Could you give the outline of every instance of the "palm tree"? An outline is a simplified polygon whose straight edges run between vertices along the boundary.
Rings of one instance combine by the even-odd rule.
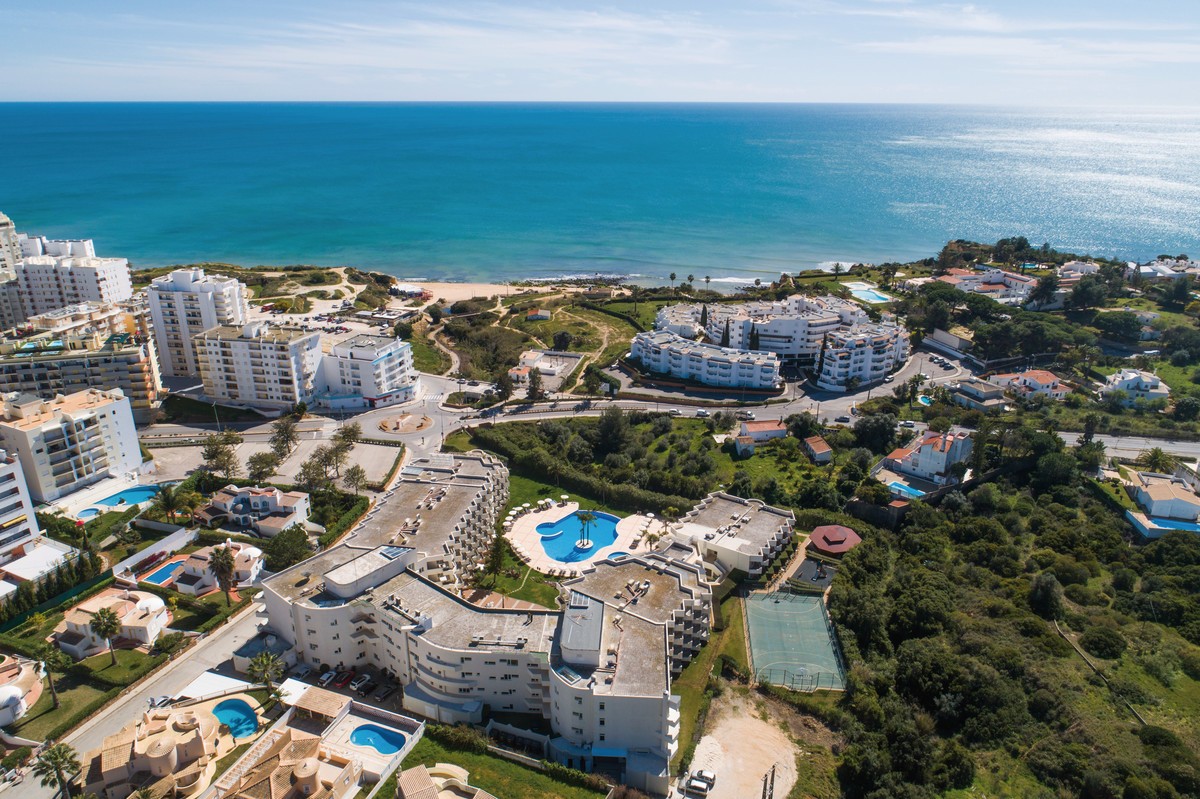
[[[695,277],[692,273],[687,276],[687,281],[689,285],[694,283],[695,279]]]
[[[844,268],[840,262],[835,262],[832,266],[831,271],[835,278],[841,275],[844,270]]]
[[[40,662],[45,673],[52,696],[54,710],[58,709],[60,705],[53,674],[54,671],[63,671],[70,666],[71,662],[70,658],[56,646],[46,642],[37,649],[37,658]]]
[[[233,587],[233,579],[235,568],[235,559],[231,547],[223,546],[214,547],[209,558],[209,569],[216,579],[219,587],[225,595],[227,606],[231,605],[230,594]]]
[[[180,509],[187,512],[189,517],[189,524],[195,525],[195,513],[204,503],[204,499],[198,492],[192,491],[184,491],[179,498]]]
[[[674,284],[677,278],[676,272],[672,272],[669,274],[669,278],[671,285],[672,291],[674,288]]]
[[[117,665],[115,651],[111,641],[121,632],[121,621],[111,608],[104,607],[95,612],[89,625],[93,634],[105,640],[110,650],[111,662],[113,666]]]
[[[597,518],[595,513],[588,510],[578,510],[577,515],[581,523],[581,540],[590,540],[589,533],[589,529],[592,522]]]
[[[708,289],[710,285],[711,281],[711,277],[706,275],[704,279],[706,285],[706,289]]]
[[[1176,458],[1158,446],[1141,453],[1137,460],[1138,464],[1149,471],[1160,474],[1168,474],[1173,472],[1176,464]]]
[[[65,798],[71,799],[71,783],[81,770],[81,765],[77,752],[69,745],[62,743],[50,745],[41,753],[33,766],[33,773],[41,778],[41,786],[46,787],[57,786]]]
[[[153,500],[153,507],[161,513],[164,518],[168,518],[172,523],[181,507],[180,494],[174,486],[166,484],[160,486]]]
[[[262,684],[271,692],[274,682],[282,676],[284,671],[284,664],[280,657],[268,651],[264,651],[255,656],[250,660],[247,673],[253,682]]]

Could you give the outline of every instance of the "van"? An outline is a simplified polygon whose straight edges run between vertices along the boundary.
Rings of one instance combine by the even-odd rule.
[[[743,421],[747,421],[754,420],[755,416],[754,412],[747,410],[738,410],[735,415],[737,419]]]

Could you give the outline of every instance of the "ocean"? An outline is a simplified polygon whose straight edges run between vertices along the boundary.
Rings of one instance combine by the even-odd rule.
[[[95,240],[99,254],[126,257],[139,267],[206,261],[258,264],[354,265],[414,279],[503,280],[603,273],[660,283],[671,273],[733,285],[839,262],[909,260],[934,255],[949,238],[989,241],[1018,234],[1069,251],[1134,259],[1200,251],[1200,113],[1005,109],[926,106],[835,105],[66,103],[0,105],[0,207],[24,232]]]

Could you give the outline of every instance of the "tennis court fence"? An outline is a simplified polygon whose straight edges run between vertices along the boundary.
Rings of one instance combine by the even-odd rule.
[[[844,690],[844,683],[841,675],[828,672],[802,673],[796,673],[788,669],[776,668],[766,668],[758,670],[756,677],[758,683],[775,685],[799,692],[810,693],[820,690]]]

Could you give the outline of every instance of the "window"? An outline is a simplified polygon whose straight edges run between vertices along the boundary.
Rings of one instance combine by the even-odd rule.
[[[603,732],[599,734],[599,739],[600,741],[604,741],[606,740],[606,736]]]

